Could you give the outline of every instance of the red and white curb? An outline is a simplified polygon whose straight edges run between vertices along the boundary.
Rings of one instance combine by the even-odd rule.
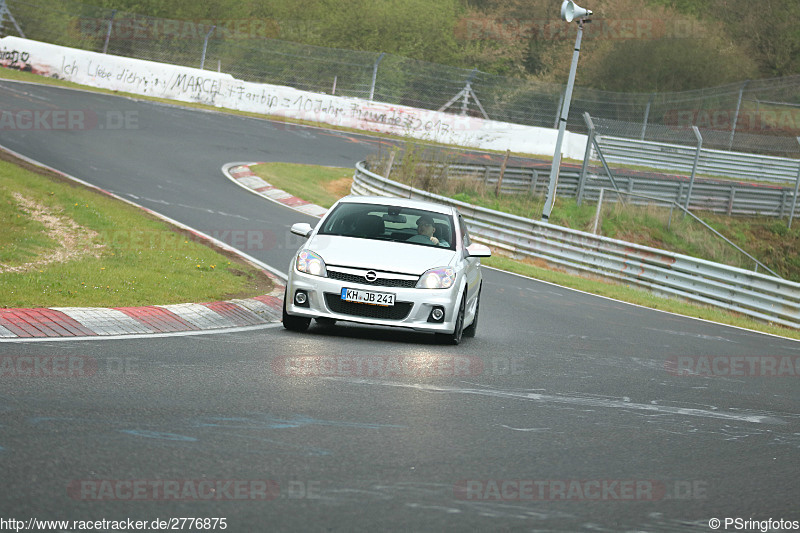
[[[320,217],[326,213],[327,209],[292,195],[271,185],[252,172],[250,167],[260,163],[248,163],[244,164],[238,163],[226,165],[222,168],[223,173],[236,184],[260,196],[309,215],[317,217]]]
[[[153,334],[214,330],[262,325],[281,321],[283,286],[277,286],[270,294],[252,298],[197,304],[193,303],[134,307],[100,308],[61,307],[21,309],[0,309],[0,338],[86,337]]]

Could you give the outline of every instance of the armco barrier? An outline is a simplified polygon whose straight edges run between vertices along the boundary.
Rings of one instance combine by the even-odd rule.
[[[800,175],[800,160],[770,156],[701,148],[697,171],[700,174],[724,176],[752,181],[783,182],[794,183]],[[671,170],[690,173],[697,152],[696,147],[683,145],[663,143],[602,135],[598,135],[597,140],[603,154],[609,163],[646,166],[662,170]]]
[[[789,216],[794,202],[794,186],[782,186],[697,178],[693,186],[690,209],[709,211],[720,214],[749,216],[754,215],[781,217]],[[682,176],[656,176],[645,173],[627,173],[621,170],[614,170],[614,181],[623,192],[640,194],[683,205],[688,191],[689,179]],[[501,192],[506,193],[546,192],[548,184],[550,166],[532,168],[506,167],[501,185]],[[501,173],[500,166],[492,166],[468,164],[456,164],[448,166],[447,178],[473,179],[481,182],[489,189],[495,188]],[[561,197],[578,197],[581,172],[577,169],[561,168],[556,194]],[[601,188],[612,188],[612,182],[605,173],[588,172],[582,194],[582,200],[597,201]],[[645,204],[649,201],[633,198],[630,203]]]
[[[457,207],[466,220],[475,239],[515,257],[540,258],[553,265],[575,273],[588,274],[647,289],[655,293],[719,307],[760,320],[797,328],[800,324],[800,284],[754,272],[561,227],[471,205],[424,191],[387,179],[369,171],[363,161],[356,164],[352,194],[406,197],[428,200]]]

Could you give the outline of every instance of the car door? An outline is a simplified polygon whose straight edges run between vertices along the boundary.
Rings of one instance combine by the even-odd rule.
[[[477,296],[481,281],[480,264],[480,259],[475,257],[465,257],[464,260],[466,264],[464,272],[467,280],[468,290],[468,307],[470,314],[475,311],[473,310],[474,301]],[[471,244],[471,240],[467,226],[461,215],[459,213],[458,222],[460,227],[463,250],[466,256],[466,248]]]

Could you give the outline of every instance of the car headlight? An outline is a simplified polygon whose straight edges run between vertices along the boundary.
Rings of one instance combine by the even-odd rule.
[[[455,268],[447,267],[441,267],[428,270],[421,277],[417,284],[416,288],[433,289],[444,289],[449,288],[454,284],[456,276]]]
[[[317,276],[326,277],[327,275],[325,263],[319,255],[309,250],[302,250],[298,255],[296,261],[296,267],[297,271]]]

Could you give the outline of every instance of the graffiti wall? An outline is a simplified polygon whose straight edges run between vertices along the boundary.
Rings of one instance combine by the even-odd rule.
[[[555,148],[557,130],[519,125],[357,99],[306,92],[287,87],[246,82],[223,73],[171,65],[68,48],[10,36],[0,39],[0,66],[17,69],[95,87],[186,102],[202,103],[213,106],[375,132],[411,137],[417,139],[483,149],[552,156]],[[567,132],[562,152],[565,157],[583,159],[587,136]]]

